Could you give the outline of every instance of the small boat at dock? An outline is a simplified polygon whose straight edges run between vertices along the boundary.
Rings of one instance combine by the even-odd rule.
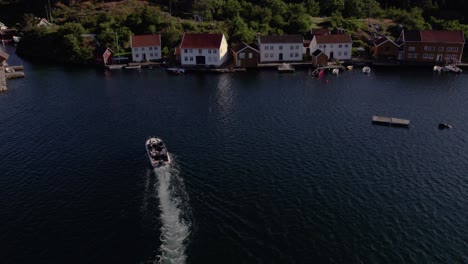
[[[366,66],[362,68],[362,72],[368,74],[371,72],[371,68],[367,66]]]
[[[166,68],[167,72],[170,73],[178,75],[184,74],[185,73],[185,69],[184,68],[172,67],[170,68]]]
[[[125,66],[123,65],[107,65],[107,68],[110,70],[119,70],[123,68]]]
[[[155,137],[151,137],[146,140],[145,146],[147,151],[147,154],[151,164],[154,168],[158,168],[163,166],[171,164],[171,160],[165,144],[164,143],[160,138]]]
[[[332,74],[337,75],[339,74],[339,69],[336,69],[336,68],[332,70]]]
[[[130,65],[128,66],[123,67],[126,69],[141,69],[141,65]]]
[[[292,65],[285,63],[283,63],[279,65],[278,64],[277,68],[280,73],[294,73],[295,71],[294,67]]]

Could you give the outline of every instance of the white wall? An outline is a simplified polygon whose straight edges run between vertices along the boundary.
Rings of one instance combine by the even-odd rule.
[[[207,66],[211,66],[219,67],[226,62],[228,53],[228,44],[223,34],[221,43],[220,48],[214,49],[203,49],[181,48],[181,65],[186,66],[192,66],[196,65],[196,56],[205,56],[205,64],[203,64]]]
[[[351,59],[352,47],[352,43],[331,43],[317,44],[316,39],[317,38],[313,38],[310,45],[310,53],[312,54],[315,50],[319,49],[324,53],[330,58],[331,51],[332,53],[333,51],[333,59],[344,60],[349,60]]]
[[[303,61],[303,43],[279,43],[281,44],[273,43],[259,43],[260,58],[260,62],[268,62],[291,61]],[[283,54],[283,58],[280,61],[280,54]]]
[[[138,62],[143,60],[143,54],[145,54],[145,59],[149,61],[152,60],[157,60],[161,59],[161,47],[159,46],[154,46],[152,47],[133,47],[132,50],[132,60]]]

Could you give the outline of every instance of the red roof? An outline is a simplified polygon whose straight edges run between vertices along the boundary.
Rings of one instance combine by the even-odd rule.
[[[459,30],[460,31],[438,30],[422,30],[420,31],[421,37],[421,41],[423,42],[452,43],[464,43],[464,36],[463,31]]]
[[[150,47],[161,46],[161,39],[160,34],[154,34],[150,35],[139,35],[131,36],[131,47]]]
[[[339,43],[352,43],[352,40],[350,35],[346,34],[334,34],[330,35],[318,35],[314,36],[316,39],[317,44]]]
[[[216,49],[220,48],[223,37],[223,34],[219,34],[199,33],[184,33],[181,43],[181,48],[197,48],[212,49]]]

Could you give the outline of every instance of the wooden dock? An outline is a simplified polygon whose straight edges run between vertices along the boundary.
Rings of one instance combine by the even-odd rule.
[[[397,118],[388,117],[378,116],[373,116],[372,119],[372,123],[375,124],[391,126],[404,127],[409,127],[410,123],[410,120]]]
[[[5,92],[7,91],[6,78],[5,72],[5,68],[4,66],[0,64],[0,92]]]

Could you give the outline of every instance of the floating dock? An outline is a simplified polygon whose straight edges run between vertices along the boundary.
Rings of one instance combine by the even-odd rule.
[[[4,66],[0,64],[0,92],[5,92],[7,91],[6,80],[5,72],[5,68]]]
[[[372,119],[372,123],[375,124],[391,126],[404,127],[409,127],[410,123],[410,120],[405,119],[388,117],[378,116],[373,116]]]

